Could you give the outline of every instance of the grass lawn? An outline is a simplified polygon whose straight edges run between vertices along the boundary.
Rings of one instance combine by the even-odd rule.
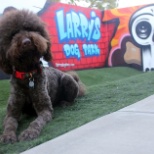
[[[97,69],[91,70],[77,71],[82,81],[86,84],[87,88],[87,94],[83,97],[77,99],[74,105],[64,108],[59,107],[55,108],[54,113],[54,119],[44,127],[40,136],[36,139],[32,141],[26,142],[21,142],[13,144],[6,145],[4,144],[0,144],[0,154],[17,154],[58,136],[67,132],[84,124],[101,116],[111,113],[142,99],[153,94],[154,92],[154,72],[143,73],[143,72],[131,68],[123,67],[118,67],[114,68],[109,68]],[[0,134],[2,134],[2,124],[4,116],[5,116],[6,104],[9,93],[9,80],[2,80],[0,83]],[[21,122],[17,133],[19,134],[22,130],[26,128],[32,119],[28,118]]]

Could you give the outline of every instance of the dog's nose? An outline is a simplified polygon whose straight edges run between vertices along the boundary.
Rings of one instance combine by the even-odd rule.
[[[22,45],[25,46],[26,46],[31,44],[31,40],[28,38],[26,38],[22,40]]]

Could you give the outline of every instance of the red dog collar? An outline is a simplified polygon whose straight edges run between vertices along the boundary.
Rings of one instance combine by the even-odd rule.
[[[25,72],[15,71],[14,74],[16,78],[23,80],[26,78],[32,78],[34,74],[35,74],[39,71],[37,69],[29,72]]]
[[[36,69],[29,72],[24,72],[16,71],[14,68],[14,76],[19,79],[24,80],[26,78],[33,78],[33,74],[34,75],[38,73],[41,73],[43,68],[42,62],[40,61],[39,65],[40,63],[39,69]]]

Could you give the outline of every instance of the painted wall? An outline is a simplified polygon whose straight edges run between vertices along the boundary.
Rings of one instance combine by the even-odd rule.
[[[154,70],[154,47],[153,49],[154,41],[154,4],[150,4],[152,5],[143,6],[139,6],[127,8],[111,10],[105,12],[106,17],[105,15],[103,19],[103,20],[107,19],[111,19],[117,17],[119,18],[120,23],[118,27],[117,31],[114,37],[111,42],[112,46],[108,59],[108,66],[129,66],[137,68],[144,71],[144,72]]]
[[[86,8],[58,3],[46,3],[44,9],[40,12],[38,14],[45,22],[51,35],[52,46],[51,50],[52,50],[53,57],[52,66],[62,70],[73,70],[82,69],[103,67],[124,66],[128,66],[136,68],[144,71],[153,70],[154,68],[154,63],[152,51],[154,52],[153,45],[154,39],[153,35],[154,31],[153,28],[154,26],[152,21],[154,18],[154,5],[142,6],[137,6],[128,8],[118,9],[103,11]]]
[[[40,17],[44,20],[48,27],[48,29],[51,35],[52,46],[51,50],[53,55],[52,65],[57,68],[63,70],[71,70],[93,68],[100,67],[104,67],[107,63],[107,58],[109,54],[110,48],[110,43],[116,31],[119,21],[118,19],[112,19],[108,21],[102,22],[103,15],[102,11],[85,8],[58,3],[49,4],[48,3],[42,11],[38,13]]]

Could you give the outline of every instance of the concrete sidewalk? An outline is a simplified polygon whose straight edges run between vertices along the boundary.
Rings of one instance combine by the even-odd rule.
[[[23,154],[154,154],[154,95],[151,96],[132,105],[122,109],[118,111],[108,115],[100,118],[78,128],[65,134],[47,142],[40,145],[22,153]]]

